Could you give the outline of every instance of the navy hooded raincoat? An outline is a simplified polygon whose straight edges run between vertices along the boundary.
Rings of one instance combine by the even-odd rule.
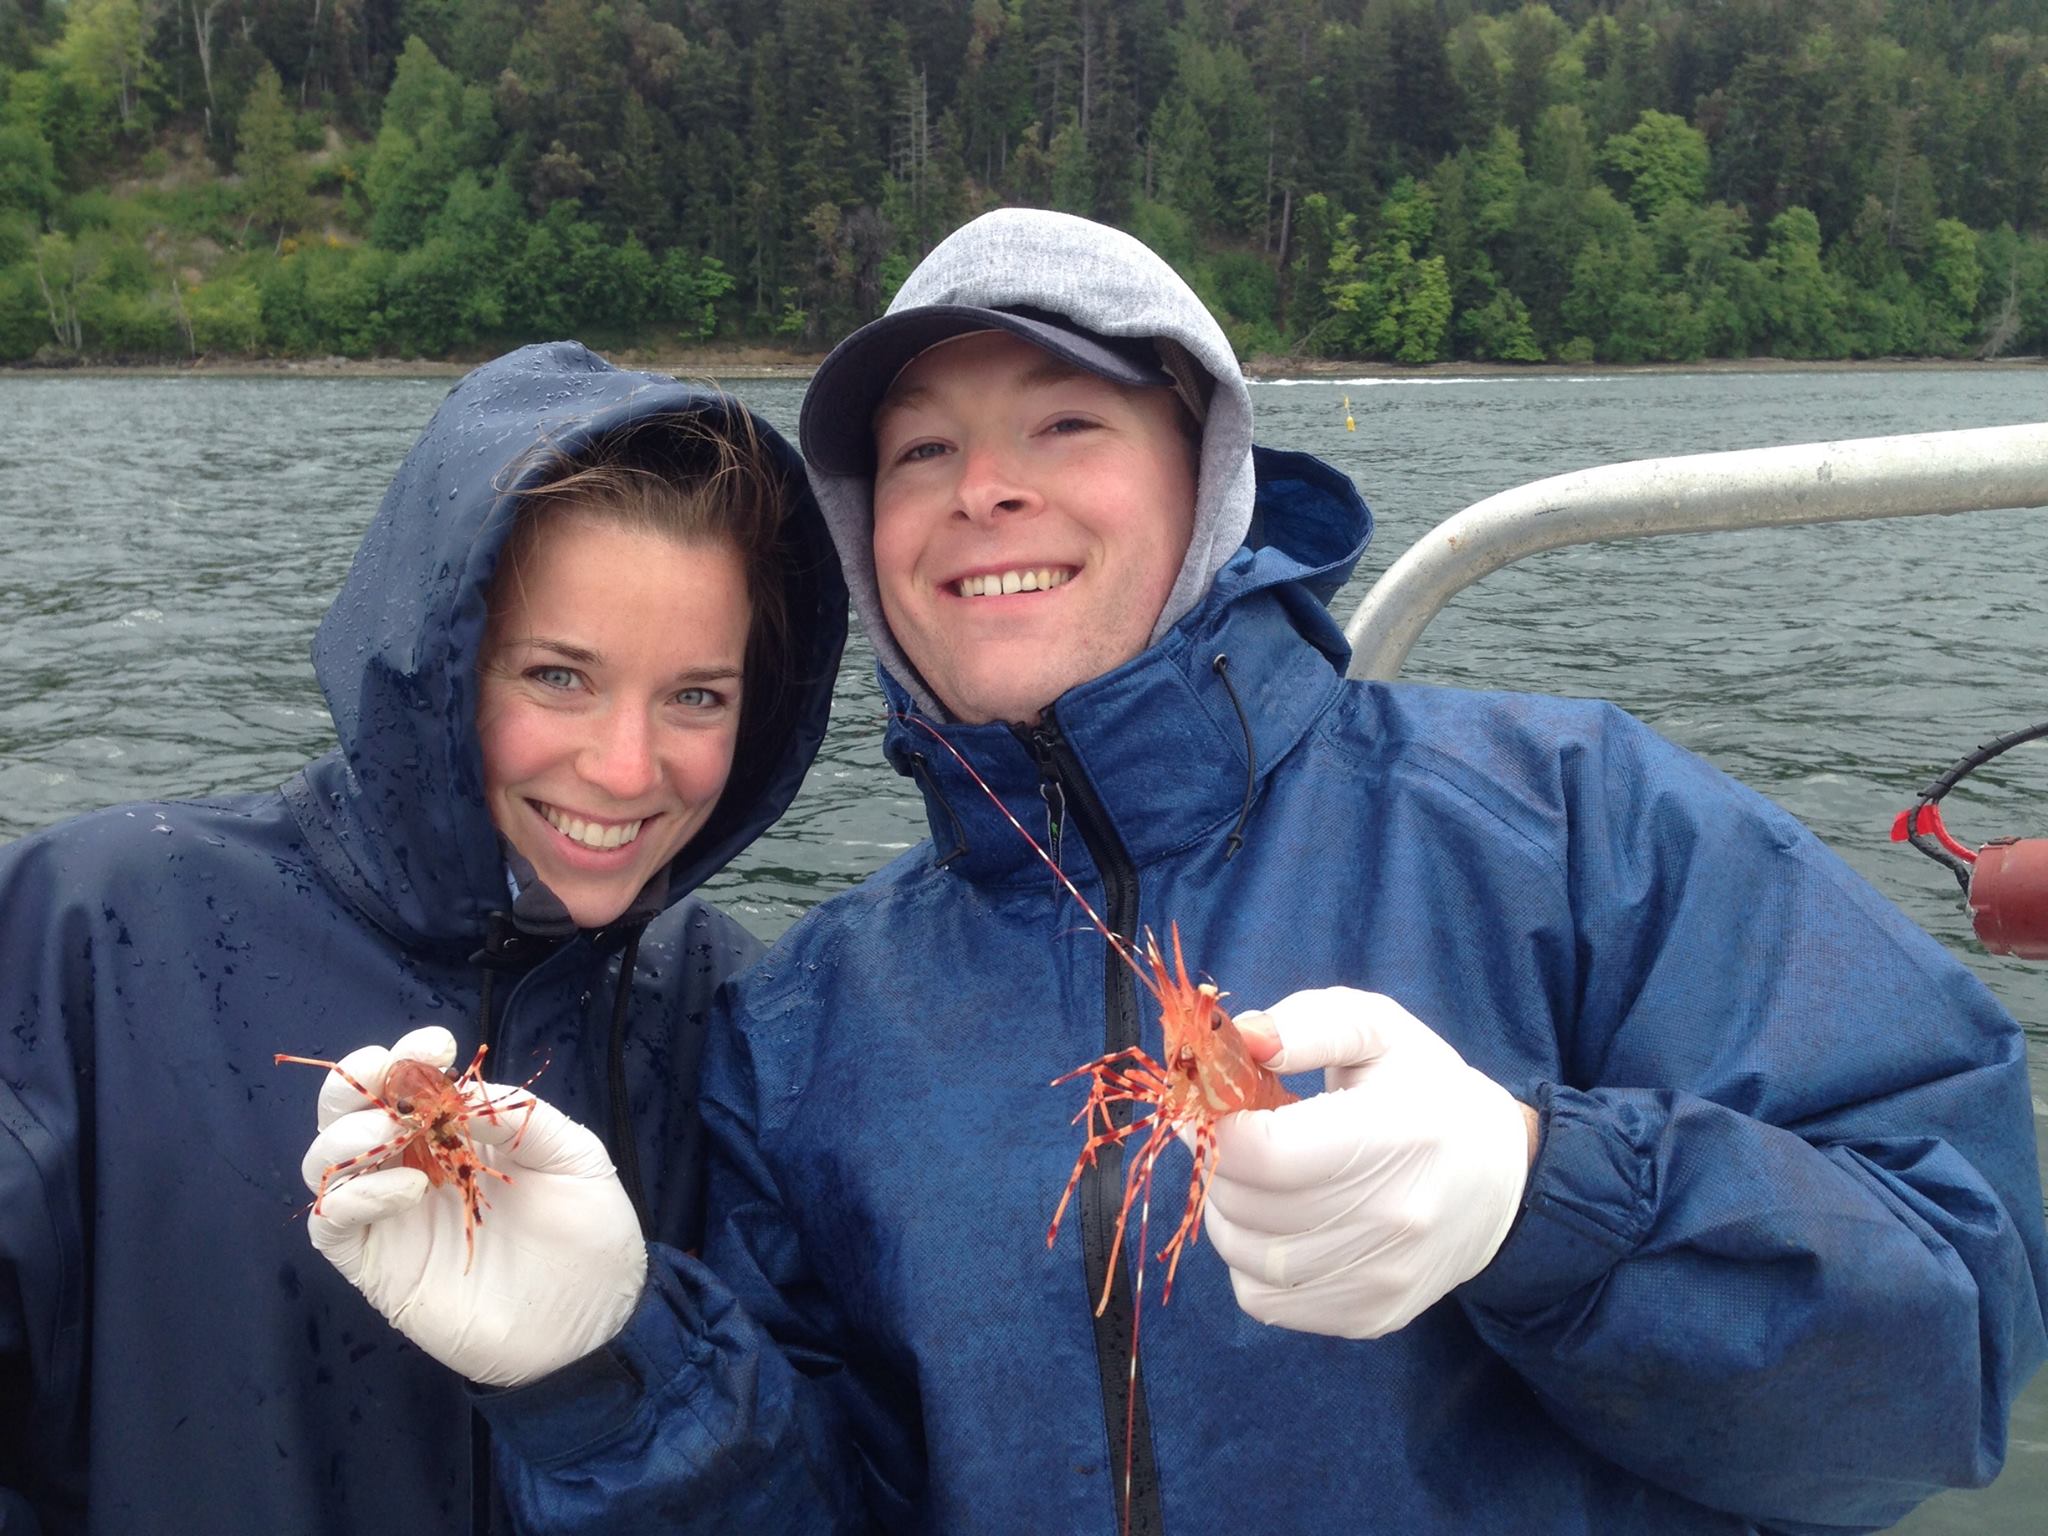
[[[2001,1465],[2009,1402],[2043,1356],[2047,1256],[2021,1032],[1972,976],[1786,814],[1605,704],[1344,681],[1345,643],[1322,606],[1362,549],[1367,514],[1344,478],[1306,456],[1259,453],[1258,520],[1207,599],[1146,653],[1063,696],[1040,729],[947,727],[947,736],[1030,824],[1061,805],[1060,858],[1094,905],[1126,932],[1177,923],[1188,956],[1248,1007],[1332,983],[1388,992],[1542,1116],[1543,1141],[1516,1226],[1490,1267],[1405,1329],[1364,1343],[1265,1327],[1244,1316],[1206,1245],[1185,1254],[1169,1307],[1146,1287],[1131,1530],[1147,1532],[1822,1532],[1883,1526],[1937,1488],[1984,1483]],[[1099,1321],[1092,1307],[1119,1188],[1114,1158],[1087,1177],[1050,1253],[1044,1231],[1077,1152],[1083,1086],[1048,1080],[1133,1039],[1159,1052],[1157,1018],[1078,910],[950,756],[899,720],[887,750],[924,788],[933,839],[805,919],[740,986],[733,1028],[713,1027],[702,1100],[716,1155],[705,1265],[673,1255],[612,1347],[490,1407],[523,1521],[540,1530],[1118,1532],[1130,1287]],[[1188,1163],[1176,1150],[1161,1163],[1152,1241],[1171,1229]]]
[[[688,894],[786,808],[820,742],[846,619],[843,586],[796,457],[769,432],[791,483],[789,608],[799,683],[778,708],[772,759],[742,778],[657,891],[611,930],[583,931],[510,913],[505,855],[483,803],[474,711],[486,588],[512,514],[502,490],[539,436],[566,448],[648,415],[727,408],[671,379],[617,371],[578,345],[531,347],[478,369],[452,391],[399,471],[314,645],[340,745],[275,792],[97,811],[0,849],[0,1533],[206,1531],[210,1536],[473,1532],[488,1524],[488,1493],[472,1479],[485,1453],[459,1380],[393,1332],[306,1242],[300,1169],[321,1074],[271,1061],[276,1051],[329,1057],[425,1023],[445,1023],[467,1055],[488,1035],[500,1078],[546,1066],[536,1090],[605,1136],[616,1164],[636,1172],[648,1231],[663,1243],[694,1246],[702,1224],[692,1089],[710,993],[760,949],[748,933]]]

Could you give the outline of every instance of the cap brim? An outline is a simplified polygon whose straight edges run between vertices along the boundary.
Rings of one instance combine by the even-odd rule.
[[[800,409],[799,438],[804,457],[815,469],[834,474],[872,474],[874,467],[873,417],[890,385],[908,364],[930,348],[955,337],[993,329],[1010,333],[1085,371],[1132,387],[1172,387],[1173,377],[1157,364],[1150,342],[1141,338],[1102,339],[1015,311],[961,305],[933,305],[884,316],[853,332],[834,349],[814,373]]]

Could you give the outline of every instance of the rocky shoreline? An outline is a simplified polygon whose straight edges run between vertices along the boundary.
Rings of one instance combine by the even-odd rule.
[[[1255,381],[1283,379],[1406,379],[1583,375],[1989,369],[2000,370],[2048,367],[2048,358],[2033,356],[1993,359],[1892,358],[1859,360],[1709,359],[1689,363],[1525,364],[1458,362],[1406,365],[1378,362],[1256,356],[1245,364],[1246,376]],[[28,376],[99,377],[208,377],[455,378],[486,359],[483,355],[464,359],[376,358],[201,358],[186,362],[98,362],[0,365],[0,372]],[[761,347],[665,353],[629,349],[601,354],[620,366],[690,378],[747,380],[808,379],[824,354],[784,352]]]

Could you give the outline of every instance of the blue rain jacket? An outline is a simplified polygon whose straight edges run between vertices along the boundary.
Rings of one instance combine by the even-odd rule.
[[[1970,974],[1782,811],[1605,704],[1343,680],[1344,643],[1322,604],[1361,551],[1367,513],[1343,478],[1308,457],[1260,453],[1259,519],[1208,599],[1151,651],[1058,700],[1051,731],[948,727],[998,795],[1037,827],[1057,786],[1061,862],[1104,915],[1166,931],[1244,1007],[1338,982],[1390,993],[1541,1114],[1543,1139],[1517,1223],[1491,1267],[1393,1336],[1361,1343],[1265,1327],[1243,1315],[1206,1244],[1184,1255],[1170,1306],[1146,1287],[1133,1530],[1176,1532],[1819,1532],[1884,1526],[1937,1488],[1984,1484],[2001,1465],[2009,1402],[2044,1355],[2042,1209],[2021,1032]],[[899,719],[887,749],[924,786],[933,838],[805,920],[741,983],[731,1029],[714,1024],[702,1103],[716,1145],[706,1265],[673,1255],[614,1346],[488,1408],[517,1457],[507,1483],[524,1523],[541,1530],[1117,1532],[1125,1437],[1123,1347],[1093,1316],[1089,1252],[1106,1238],[1118,1180],[1085,1181],[1050,1252],[1045,1229],[1078,1151],[1083,1086],[1048,1081],[1120,1044],[1130,980],[1028,848],[943,750]],[[1178,1218],[1188,1159],[1173,1148],[1160,1165],[1152,1243]]]
[[[614,1014],[625,929],[547,934],[490,916],[510,906],[504,856],[482,800],[473,708],[486,587],[511,513],[499,490],[540,433],[565,446],[651,413],[714,409],[710,397],[666,379],[618,371],[575,344],[528,348],[473,372],[447,398],[396,476],[314,647],[341,746],[274,792],[110,808],[0,849],[0,1533],[436,1533],[473,1531],[472,1418],[460,1381],[396,1334],[308,1244],[299,1162],[311,1137],[320,1072],[271,1061],[277,1051],[328,1057],[432,1021],[449,1026],[467,1056],[480,1039],[483,978],[491,976],[495,1076],[523,1078],[547,1062],[536,1089],[606,1136],[620,1165],[636,1155],[649,1231],[667,1244],[694,1245],[702,1224],[691,1094],[709,994],[760,949],[740,927],[686,893],[780,815],[820,743],[846,612],[835,562],[794,453],[779,443],[797,507],[790,526],[799,571],[788,594],[804,686],[781,703],[776,752],[672,866],[661,913],[640,941],[614,1046]]]

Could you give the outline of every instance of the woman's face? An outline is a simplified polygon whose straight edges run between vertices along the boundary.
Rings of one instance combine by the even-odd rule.
[[[743,664],[752,614],[739,553],[721,541],[688,544],[573,512],[551,515],[496,584],[482,664],[478,719],[487,802],[497,829],[530,863],[581,928],[601,927],[620,916],[651,877],[674,857],[709,817],[730,774],[739,726]]]

